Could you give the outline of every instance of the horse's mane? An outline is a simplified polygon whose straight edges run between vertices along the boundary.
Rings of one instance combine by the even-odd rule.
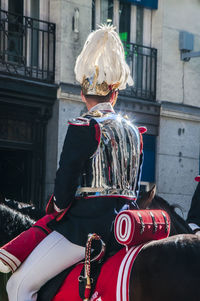
[[[149,209],[162,209],[166,211],[169,215],[171,220],[171,228],[170,235],[173,235],[185,233],[192,234],[193,232],[187,223],[175,210],[177,208],[181,209],[179,205],[171,205],[165,200],[161,197],[157,195],[155,195],[155,196],[151,203],[149,207]]]
[[[13,200],[8,199],[4,199],[4,200],[0,202],[1,203],[12,209],[13,209],[22,214],[27,216],[32,219],[36,221],[37,220],[45,215],[45,212],[46,211],[37,209],[34,205],[26,203],[20,202]]]
[[[22,232],[28,229],[35,221],[32,219],[27,215],[21,213],[17,210],[11,208],[4,204],[0,204],[0,243],[2,246],[5,242],[6,243],[18,235]]]

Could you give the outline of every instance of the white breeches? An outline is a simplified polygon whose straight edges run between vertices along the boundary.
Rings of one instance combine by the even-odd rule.
[[[46,237],[33,251],[19,268],[10,278],[7,284],[7,289],[9,301],[33,301],[37,300],[37,292],[47,281],[67,268],[81,260],[85,257],[85,248],[74,244],[69,241],[62,235],[55,231],[54,231]]]

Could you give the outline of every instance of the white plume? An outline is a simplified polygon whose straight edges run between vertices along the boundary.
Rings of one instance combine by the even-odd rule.
[[[84,78],[90,78],[95,75],[97,67],[99,72],[98,71],[97,83],[100,84],[105,81],[109,85],[111,85],[119,82],[120,84],[118,88],[121,90],[126,88],[126,84],[133,85],[133,81],[130,75],[130,70],[125,60],[125,55],[123,46],[119,36],[112,25],[101,25],[99,29],[89,34],[81,53],[76,60],[75,69],[74,69],[77,81],[82,84]]]

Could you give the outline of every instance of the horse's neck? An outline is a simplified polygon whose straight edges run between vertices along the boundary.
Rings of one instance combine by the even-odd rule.
[[[172,235],[181,234],[193,234],[193,232],[185,220],[174,211],[171,215],[171,219],[172,227],[170,233],[171,237]]]
[[[169,215],[171,220],[171,227],[170,236],[178,234],[190,234],[194,233],[192,231],[185,220],[179,215],[175,212],[175,207],[169,205],[168,202],[163,199],[159,197],[155,197],[152,203],[152,209],[162,209],[166,211]]]

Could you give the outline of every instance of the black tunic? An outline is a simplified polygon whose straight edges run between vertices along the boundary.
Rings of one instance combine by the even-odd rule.
[[[67,207],[72,201],[72,205],[66,215],[59,222],[53,221],[49,223],[49,226],[63,235],[72,242],[81,246],[85,246],[87,239],[88,233],[98,233],[106,244],[110,240],[112,240],[114,244],[113,226],[113,222],[116,215],[130,200],[128,200],[123,197],[104,196],[88,198],[81,197],[77,198],[75,197],[75,193],[79,184],[79,178],[86,162],[95,152],[98,146],[95,127],[96,121],[91,118],[89,126],[81,125],[69,125],[66,137],[64,143],[59,164],[59,168],[56,174],[54,193],[57,206],[62,209]]]
[[[187,220],[188,223],[193,223],[199,226],[200,228],[200,184],[199,182],[196,188],[195,192],[193,196],[190,209],[188,213]]]

